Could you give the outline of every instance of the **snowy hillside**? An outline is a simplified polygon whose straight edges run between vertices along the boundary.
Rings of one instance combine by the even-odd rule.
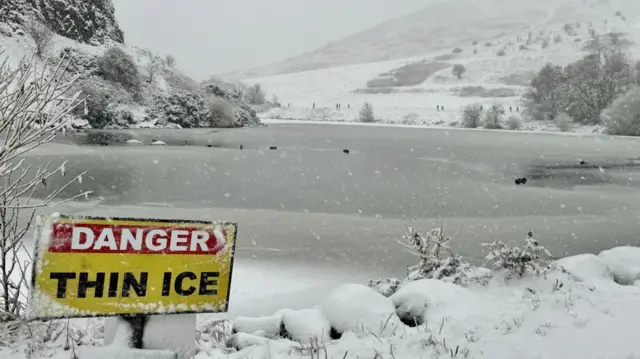
[[[236,77],[258,77],[283,73],[306,71],[335,66],[341,66],[417,56],[467,46],[473,41],[492,41],[507,35],[513,36],[532,28],[557,27],[567,23],[596,21],[620,11],[627,17],[640,14],[640,2],[633,0],[541,0],[537,1],[517,0],[458,0],[452,1],[432,0],[428,6],[418,12],[383,23],[373,28],[332,43],[313,51],[270,65],[250,70],[229,74]]]
[[[495,38],[481,38],[439,51],[435,51],[419,56],[388,61],[321,69],[310,71],[247,79],[247,83],[261,83],[268,91],[278,95],[284,107],[261,114],[265,118],[326,121],[355,121],[360,108],[366,101],[373,105],[376,119],[383,122],[430,125],[457,125],[460,120],[460,110],[464,105],[476,103],[486,107],[496,104],[504,105],[508,115],[520,116],[521,98],[534,74],[546,63],[565,65],[582,58],[595,43],[610,44],[613,38],[616,45],[636,60],[640,54],[635,44],[640,43],[640,15],[618,15],[613,12],[608,16],[600,16],[599,20],[565,23],[558,22],[554,25],[536,26]],[[554,126],[537,122],[523,124],[524,129],[539,129],[545,127],[555,131]],[[467,70],[459,79],[452,74],[452,67],[456,64],[463,65]],[[590,132],[598,129],[581,127],[577,130]],[[444,111],[438,111],[438,106],[444,106]],[[336,110],[336,104],[341,104],[341,108]]]

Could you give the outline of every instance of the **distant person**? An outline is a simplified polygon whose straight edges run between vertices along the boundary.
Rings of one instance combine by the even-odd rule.
[[[444,113],[444,106],[440,106],[441,109]]]
[[[509,107],[510,112],[512,112],[512,106]]]
[[[439,113],[440,108],[439,104],[438,106],[437,104],[437,110]]]
[[[517,112],[519,112],[519,105],[517,108]]]
[[[317,104],[313,103],[313,109],[315,109],[316,105]]]
[[[350,104],[348,104],[348,109],[350,109]]]

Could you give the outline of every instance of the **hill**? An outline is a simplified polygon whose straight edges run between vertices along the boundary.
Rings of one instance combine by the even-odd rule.
[[[521,118],[522,98],[534,75],[547,63],[565,66],[582,58],[597,46],[612,46],[626,52],[632,60],[640,58],[636,44],[640,43],[640,13],[623,9],[610,12],[595,19],[566,23],[553,21],[553,25],[533,26],[501,36],[482,38],[478,35],[475,40],[458,42],[459,46],[425,53],[418,56],[386,61],[344,66],[337,66],[307,71],[246,79],[249,84],[258,83],[278,94],[283,103],[291,103],[291,107],[272,109],[261,115],[265,118],[326,121],[357,121],[359,108],[367,101],[373,105],[376,119],[382,122],[429,125],[447,125],[460,126],[462,107],[471,104],[477,104],[486,108],[499,104],[506,109],[506,117],[513,115]],[[559,130],[555,124],[536,121],[522,124],[522,129],[536,129]],[[466,71],[459,79],[452,73],[453,65],[462,65]],[[601,131],[597,126],[576,126],[575,131]]]
[[[38,0],[0,0],[0,57],[9,59],[9,65],[14,69],[24,59],[31,59],[41,65],[55,65],[62,60],[67,69],[66,76],[79,78],[71,91],[81,91],[86,100],[70,120],[74,127],[92,128],[169,127],[173,128],[204,127],[235,127],[260,123],[255,112],[245,104],[238,93],[226,90],[216,85],[200,85],[177,69],[173,59],[159,56],[146,49],[125,45],[124,34],[115,20],[115,11],[111,0],[96,0],[90,4],[81,0],[58,0],[53,2]]]
[[[514,0],[454,0],[450,1],[435,1],[418,12],[385,22],[370,29],[324,46],[316,50],[272,64],[258,68],[226,74],[227,78],[248,78],[313,70],[330,67],[368,63],[423,55],[469,45],[473,41],[492,41],[506,36],[524,32],[531,28],[538,28],[556,27],[568,23],[596,21],[620,11],[629,17],[640,12],[640,2],[632,0],[540,0],[536,1]]]

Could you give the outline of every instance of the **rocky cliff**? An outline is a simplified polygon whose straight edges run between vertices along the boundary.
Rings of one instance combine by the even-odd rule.
[[[59,35],[84,43],[96,45],[112,41],[124,44],[124,34],[116,22],[114,6],[111,0],[0,0],[0,23],[7,25],[14,32],[18,34],[26,18],[33,17],[44,23]]]

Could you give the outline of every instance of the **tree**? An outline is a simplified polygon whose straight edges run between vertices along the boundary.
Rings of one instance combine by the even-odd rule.
[[[173,54],[168,54],[167,56],[166,54],[165,61],[166,65],[172,68],[174,68],[176,64],[176,59]]]
[[[99,75],[105,79],[121,84],[128,90],[132,90],[137,91],[140,86],[140,80],[138,68],[132,57],[123,50],[115,45],[106,50],[104,54],[98,60]]]
[[[456,78],[461,79],[464,74],[466,73],[466,69],[463,65],[459,64],[455,64],[452,69],[452,73]]]
[[[244,96],[245,100],[248,104],[257,105],[261,105],[266,103],[266,91],[263,90],[260,84],[255,84],[245,90]]]
[[[468,128],[477,128],[479,123],[482,116],[482,109],[481,105],[477,104],[470,104],[465,106],[463,110],[462,119],[462,123],[463,127]]]
[[[74,182],[81,182],[82,172],[64,185],[52,189],[50,183],[53,178],[66,175],[66,162],[56,166],[49,163],[37,168],[25,164],[25,158],[19,156],[53,140],[60,131],[64,131],[68,127],[69,114],[82,102],[79,91],[71,96],[66,96],[73,87],[77,77],[66,80],[63,58],[55,68],[36,69],[33,58],[22,61],[17,69],[9,69],[8,59],[0,64],[0,114],[0,126],[3,130],[4,143],[0,151],[0,179],[3,183],[0,189],[0,312],[4,320],[18,320],[24,315],[25,303],[29,285],[31,259],[24,245],[24,237],[29,234],[37,208],[48,207],[84,196],[88,196],[91,192],[84,192],[62,200],[57,198]],[[36,193],[42,193],[41,199],[34,198]]]
[[[45,55],[49,51],[53,44],[53,40],[54,34],[52,30],[45,24],[41,22],[34,18],[30,18],[24,22],[23,27],[25,33],[29,35],[33,39],[35,47],[35,55],[40,56]]]
[[[373,109],[372,105],[370,103],[366,102],[361,108],[359,112],[359,121],[362,122],[370,123],[375,121]]]
[[[606,109],[602,113],[602,122],[604,123],[607,133],[611,135],[640,136],[640,87],[633,85],[628,91],[619,97]]]
[[[153,54],[149,49],[145,50],[144,51],[145,56],[147,60],[146,66],[145,64],[144,69],[145,75],[147,83],[154,83],[157,74],[160,69],[161,63],[161,59]]]

